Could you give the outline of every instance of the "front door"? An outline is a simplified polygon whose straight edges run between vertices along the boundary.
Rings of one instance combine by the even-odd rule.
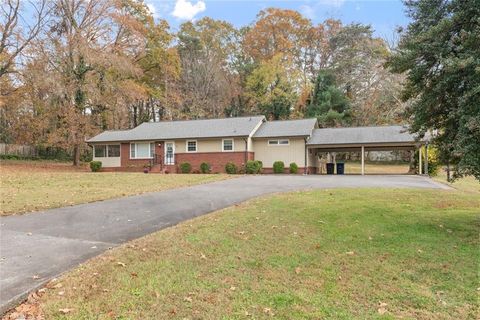
[[[165,145],[165,162],[164,160],[165,165],[173,165],[175,162],[174,158],[175,146],[174,142],[166,142]]]

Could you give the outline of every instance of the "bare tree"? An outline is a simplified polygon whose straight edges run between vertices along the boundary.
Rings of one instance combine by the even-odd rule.
[[[0,77],[12,72],[16,60],[22,52],[29,44],[40,32],[45,24],[48,13],[48,0],[30,1],[29,6],[33,14],[33,18],[26,18],[22,10],[20,0],[0,0],[1,5],[0,12],[0,31],[1,35],[0,42]],[[34,22],[28,23],[29,20]]]

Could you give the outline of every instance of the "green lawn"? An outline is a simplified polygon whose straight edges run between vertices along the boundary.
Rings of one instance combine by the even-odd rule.
[[[381,189],[338,189],[289,193],[258,199],[183,223],[109,251],[50,283],[45,291],[18,310],[33,310],[47,319],[263,319],[272,318],[280,319],[474,319],[478,314],[478,293],[480,187],[469,180],[457,184],[457,191],[408,189],[389,190]]]
[[[44,161],[2,161],[0,167],[0,215],[5,215],[35,211],[124,196],[154,191],[158,191],[214,181],[228,178],[228,175],[174,175],[131,173],[91,173],[85,167],[75,168],[69,164]]]

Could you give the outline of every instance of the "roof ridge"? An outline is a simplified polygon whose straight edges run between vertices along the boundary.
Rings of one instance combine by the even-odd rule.
[[[363,128],[378,128],[395,127],[406,127],[406,125],[401,125],[397,124],[395,125],[387,125],[369,126],[362,126],[344,127],[339,127],[321,128],[317,128],[314,130],[331,129],[346,129]]]
[[[182,119],[170,120],[166,120],[154,122],[144,122],[141,124],[155,124],[164,123],[183,122],[200,121],[219,120],[239,119],[252,118],[265,118],[264,116],[260,115],[254,115],[256,116],[252,116],[232,117],[216,118],[196,119]]]
[[[291,119],[279,120],[265,121],[268,123],[282,122],[297,121],[314,120],[316,121],[318,119],[314,118],[304,118],[302,119]]]

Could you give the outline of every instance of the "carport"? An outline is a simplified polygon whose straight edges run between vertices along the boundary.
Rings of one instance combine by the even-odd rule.
[[[361,156],[361,174],[365,175],[365,152],[370,151],[419,150],[419,174],[424,174],[428,173],[428,138],[418,139],[413,135],[408,132],[408,128],[401,126],[379,126],[377,127],[362,127],[334,128],[314,129],[311,137],[306,143],[306,157],[310,167],[315,166],[313,162],[319,152],[360,152]]]

